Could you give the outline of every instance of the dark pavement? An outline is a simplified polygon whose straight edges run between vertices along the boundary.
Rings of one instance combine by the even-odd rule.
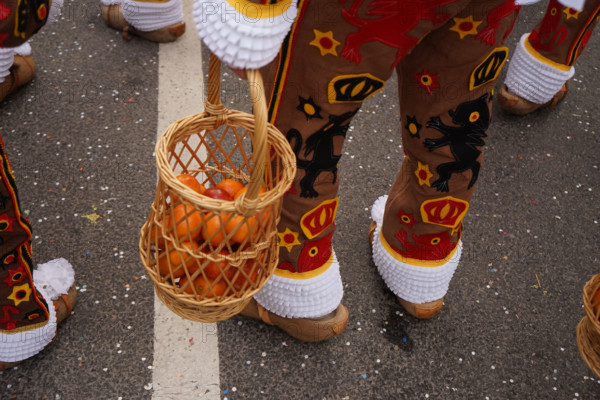
[[[600,270],[600,168],[599,75],[600,39],[597,31],[578,61],[568,97],[554,111],[544,110],[526,117],[511,117],[495,107],[476,193],[465,221],[463,256],[439,316],[425,322],[406,315],[377,274],[366,238],[372,202],[388,190],[402,162],[396,80],[392,79],[378,96],[370,98],[355,117],[340,164],[341,189],[334,248],[341,265],[350,320],[344,334],[321,344],[302,344],[277,329],[239,316],[218,324],[221,398],[246,399],[600,399],[600,383],[578,354],[575,328],[582,316],[582,286]],[[153,198],[156,175],[153,154],[156,133],[158,46],[138,39],[128,42],[104,26],[95,2],[66,3],[61,21],[44,29],[32,42],[38,69],[35,81],[0,105],[0,129],[19,187],[23,209],[33,224],[34,257],[38,263],[65,256],[75,266],[79,300],[75,312],[60,328],[55,343],[16,369],[0,372],[0,399],[148,399],[152,397],[154,291],[138,257],[138,234]],[[524,8],[507,45],[512,51],[520,35],[533,27],[546,5]],[[239,98],[240,108],[247,107],[247,99]],[[182,393],[172,398],[195,398]],[[197,34],[190,25],[186,34]]]

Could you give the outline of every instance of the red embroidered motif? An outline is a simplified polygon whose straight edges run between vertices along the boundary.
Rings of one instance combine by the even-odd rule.
[[[361,62],[360,46],[368,42],[377,41],[398,49],[397,56],[391,67],[393,69],[396,65],[418,42],[419,38],[406,35],[415,28],[421,20],[430,20],[436,25],[448,19],[449,15],[433,11],[436,8],[449,3],[455,0],[422,0],[417,2],[406,0],[374,0],[369,3],[367,15],[375,15],[379,18],[364,19],[357,16],[357,12],[364,0],[354,0],[349,11],[342,8],[342,15],[347,22],[359,28],[358,32],[349,33],[346,38],[345,46],[340,55],[357,64]],[[342,4],[346,0],[340,0]]]
[[[430,73],[424,68],[421,73],[414,74],[414,76],[417,81],[417,87],[425,89],[431,96],[433,89],[441,87],[437,81],[439,74],[435,73]]]
[[[298,271],[299,273],[311,271],[320,267],[326,262],[328,261],[332,253],[332,248],[331,243],[333,232],[319,239],[305,242],[304,247],[303,247],[298,260]]]
[[[444,232],[437,234],[425,234],[419,236],[413,233],[412,237],[414,241],[414,244],[408,241],[407,234],[404,230],[401,230],[396,233],[395,238],[399,240],[403,245],[406,250],[401,250],[393,246],[391,246],[395,251],[404,257],[422,260],[441,260],[447,257],[450,252],[456,247],[456,243],[451,243],[448,232]]]
[[[0,215],[0,231],[2,232],[6,231],[7,232],[12,232],[13,230],[13,222],[17,220],[14,218],[9,217],[7,213],[3,213],[5,214]]]
[[[287,262],[283,262],[279,264],[277,268],[281,270],[290,271],[288,272],[296,273],[296,271],[291,263]]]
[[[567,33],[567,28],[564,26],[559,27],[563,15],[562,11],[563,7],[557,0],[550,0],[547,11],[541,23],[539,31],[535,29],[529,35],[528,39],[533,48],[538,51],[551,51],[559,45],[565,40]]]
[[[480,32],[476,37],[476,38],[480,39],[482,43],[487,44],[492,46],[495,45],[496,39],[495,35],[496,31],[499,27],[500,23],[502,19],[508,16],[518,8],[515,4],[515,0],[509,0],[497,7],[488,14],[487,19],[487,27]]]
[[[7,271],[9,272],[9,276],[2,281],[9,287],[13,286],[12,285],[21,283],[26,274],[26,271],[24,266],[22,265],[18,265],[20,266],[15,269]]]
[[[8,331],[13,330],[17,327],[17,321],[10,318],[10,314],[17,314],[19,313],[19,309],[13,306],[8,305],[2,307],[3,316],[0,320],[0,325],[4,323],[4,329]]]
[[[407,225],[409,229],[416,223],[418,223],[415,219],[412,214],[409,214],[400,209],[396,215],[400,220],[403,224]]]
[[[4,4],[0,4],[0,20],[2,20],[6,19],[10,16],[11,12],[11,9],[7,6]]]

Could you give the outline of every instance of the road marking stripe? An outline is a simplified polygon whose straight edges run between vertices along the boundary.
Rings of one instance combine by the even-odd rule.
[[[219,363],[217,332],[217,325],[199,323],[186,320],[173,313],[155,296],[153,399],[166,399],[171,400],[197,398],[212,400],[220,398]],[[203,111],[204,97],[201,46],[192,18],[192,0],[184,0],[184,17],[186,24],[186,33],[174,43],[159,45],[159,80],[157,137],[161,135],[170,123],[183,117]]]

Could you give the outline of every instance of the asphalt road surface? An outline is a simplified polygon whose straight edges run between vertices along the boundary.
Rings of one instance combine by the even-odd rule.
[[[37,263],[64,256],[75,266],[79,300],[73,315],[60,326],[55,342],[34,358],[0,374],[0,399],[530,399],[600,399],[600,382],[579,356],[575,327],[583,315],[582,286],[600,270],[600,158],[599,87],[600,39],[596,31],[578,62],[568,97],[554,111],[544,110],[526,117],[508,116],[496,106],[476,193],[465,221],[463,258],[447,293],[443,311],[432,320],[421,321],[406,315],[375,271],[366,237],[372,202],[388,190],[403,159],[395,78],[365,103],[352,124],[340,164],[341,188],[334,247],[341,265],[350,320],[344,334],[321,344],[305,344],[290,338],[279,329],[237,316],[216,324],[191,323],[171,314],[155,300],[152,283],[141,264],[138,249],[139,232],[154,196],[156,169],[153,152],[156,138],[169,121],[201,110],[207,60],[191,23],[180,43],[159,46],[136,38],[128,42],[103,24],[96,1],[66,2],[60,22],[45,28],[31,41],[38,69],[34,82],[0,104],[0,130],[18,183],[23,210],[33,224],[34,257]],[[224,70],[223,101],[235,108],[248,109],[246,86]],[[507,44],[512,51],[521,34],[531,29],[545,8],[545,3],[524,8]]]

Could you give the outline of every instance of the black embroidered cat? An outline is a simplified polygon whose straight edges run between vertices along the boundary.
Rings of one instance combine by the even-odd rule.
[[[300,132],[296,129],[289,130],[286,137],[289,142],[296,141],[293,148],[297,161],[297,167],[305,170],[306,174],[300,181],[301,192],[299,197],[317,197],[319,194],[314,188],[315,181],[321,172],[329,171],[333,173],[333,183],[335,183],[337,176],[337,164],[342,155],[335,155],[333,139],[336,135],[345,137],[350,123],[342,124],[355,115],[358,109],[341,115],[330,115],[327,124],[306,139],[305,148],[303,156],[306,157],[313,153],[311,160],[304,160],[299,158],[302,145],[302,137]]]
[[[425,140],[424,145],[431,151],[448,145],[456,161],[441,164],[436,168],[439,178],[431,184],[439,191],[445,192],[449,191],[448,181],[453,173],[458,173],[471,169],[472,175],[468,188],[472,187],[476,183],[481,166],[477,160],[482,151],[476,147],[486,145],[482,138],[487,137],[486,132],[490,122],[490,116],[487,98],[489,94],[485,94],[477,99],[462,103],[454,110],[448,112],[452,118],[452,122],[459,126],[449,126],[444,124],[439,117],[432,117],[428,122],[427,127],[435,129],[441,132],[443,136],[439,138]]]

